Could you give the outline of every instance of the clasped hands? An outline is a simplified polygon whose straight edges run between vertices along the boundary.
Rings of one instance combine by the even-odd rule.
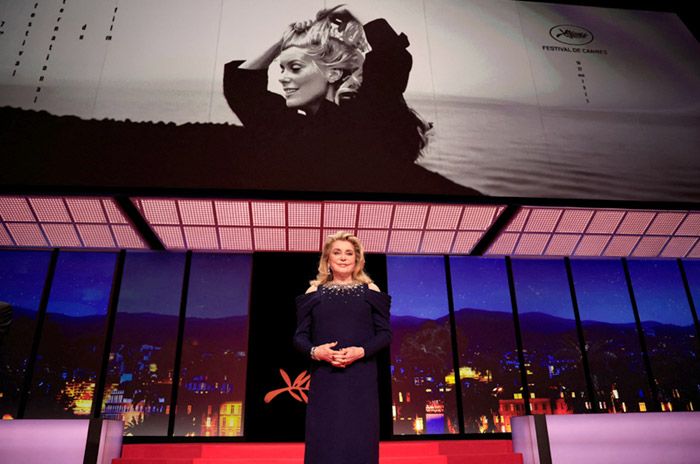
[[[314,357],[318,360],[330,363],[332,366],[342,368],[346,367],[365,356],[364,348],[354,346],[348,347],[338,350],[333,349],[339,342],[333,342],[320,345],[317,346],[314,351]]]

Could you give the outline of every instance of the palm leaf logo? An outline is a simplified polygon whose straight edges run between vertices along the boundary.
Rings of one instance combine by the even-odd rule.
[[[306,370],[302,371],[295,379],[293,383],[290,377],[285,370],[280,369],[281,376],[287,386],[283,388],[273,390],[267,393],[264,398],[264,403],[270,403],[274,398],[283,393],[287,392],[296,400],[300,402],[308,403],[308,395],[304,392],[309,390],[310,381],[311,377]]]

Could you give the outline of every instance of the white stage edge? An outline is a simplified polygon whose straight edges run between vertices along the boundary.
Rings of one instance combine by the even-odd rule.
[[[581,415],[537,415],[512,418],[512,435],[514,452],[522,453],[525,464],[700,464],[700,412],[675,412],[670,413],[589,414]]]

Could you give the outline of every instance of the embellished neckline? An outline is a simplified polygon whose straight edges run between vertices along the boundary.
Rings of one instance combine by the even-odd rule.
[[[356,282],[346,283],[331,283],[333,282],[324,283],[322,286],[328,289],[353,289],[365,285],[361,282],[354,281]]]

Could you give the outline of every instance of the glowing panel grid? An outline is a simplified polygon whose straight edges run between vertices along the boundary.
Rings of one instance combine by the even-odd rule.
[[[672,211],[545,207],[528,207],[520,209],[487,251],[485,255],[556,256],[650,257],[689,258],[700,257],[700,213],[693,211]]]
[[[410,254],[469,254],[503,211],[505,206],[412,203],[333,201],[312,201],[134,198],[132,202],[167,249],[252,252],[257,251],[319,251],[326,236],[342,229],[358,235],[369,253]],[[485,255],[552,256],[576,256],[700,258],[700,212],[522,206],[487,251]],[[147,245],[113,199],[103,197],[0,196],[0,247],[58,247],[69,248],[146,249]]]
[[[401,254],[469,254],[503,210],[504,206],[442,204],[335,201],[320,202],[303,201],[253,200],[133,198],[133,203],[167,249],[217,250],[246,252],[261,251],[319,251],[326,236],[342,230],[356,234],[364,242],[367,252]]]
[[[50,247],[104,249],[143,249],[148,248],[140,235],[124,215],[114,199],[105,197],[11,196],[0,196],[0,246],[13,247],[32,247],[45,248]]]

